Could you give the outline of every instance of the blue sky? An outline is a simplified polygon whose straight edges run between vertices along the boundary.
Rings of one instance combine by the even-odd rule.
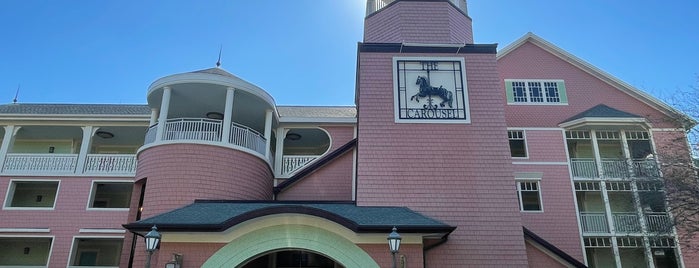
[[[156,1],[30,1],[10,0],[0,2],[0,103],[10,103],[20,83],[19,101],[26,103],[145,103],[148,84],[163,76],[214,67],[220,46],[223,50],[222,68],[267,90],[280,105],[354,105],[354,95],[357,42],[361,41],[365,4],[363,0],[284,0]],[[699,8],[699,2],[687,0],[667,1],[619,1],[599,0],[577,1],[543,0],[468,0],[469,13],[473,20],[475,43],[498,43],[500,49],[530,31],[638,88],[665,99],[678,89],[685,90],[697,83],[699,68],[699,17],[694,14]]]

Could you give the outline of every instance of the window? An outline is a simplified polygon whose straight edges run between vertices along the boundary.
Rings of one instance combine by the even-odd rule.
[[[75,238],[73,245],[73,249],[71,252],[71,266],[105,266],[118,267],[120,262],[121,252],[123,242],[123,238]]]
[[[526,181],[517,181],[517,190],[519,198],[520,206],[521,211],[542,211],[540,191],[539,188],[539,181],[532,181],[528,180]]]
[[[565,86],[563,80],[516,80],[506,79],[505,82],[508,101],[509,104],[567,104],[567,96],[565,90]]]
[[[12,180],[10,185],[5,203],[5,207],[18,208],[48,208],[50,209],[54,207],[59,185],[59,181],[44,181],[40,180],[36,181],[16,181]]]
[[[50,252],[53,238],[49,237],[0,237],[0,266],[46,266]]]
[[[128,209],[130,204],[133,187],[133,182],[98,181],[93,182],[91,196],[88,208],[111,208]]]
[[[509,130],[508,133],[509,144],[512,157],[527,157],[526,140],[525,142],[524,131],[520,130]]]

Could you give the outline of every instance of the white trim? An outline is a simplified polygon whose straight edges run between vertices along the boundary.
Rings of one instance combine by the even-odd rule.
[[[101,229],[93,228],[95,229],[89,228],[82,228],[78,230],[81,233],[108,233],[121,234],[125,234],[126,230],[122,229]]]
[[[134,181],[135,180],[92,180],[89,194],[90,193],[87,201],[86,210],[112,211],[127,211],[131,208],[128,207],[124,208],[97,208],[91,207],[92,204],[94,200],[94,197],[96,193],[94,188],[97,183],[130,183],[133,187]]]
[[[568,129],[585,125],[593,125],[598,127],[604,125],[618,126],[621,125],[634,125],[641,124],[650,127],[650,123],[644,118],[613,117],[584,117],[569,121],[559,124],[560,127]]]
[[[521,160],[525,160],[529,159],[530,154],[529,153],[529,147],[527,142],[526,131],[523,129],[508,129],[510,128],[507,129],[508,133],[508,148],[509,146],[509,141],[511,140],[509,137],[509,132],[512,131],[521,131],[522,133],[522,139],[524,142],[525,156],[523,157],[519,157],[511,156],[512,159]],[[512,155],[512,151],[510,147],[510,151]]]
[[[126,236],[73,236],[72,239],[69,254],[67,259],[67,263],[66,267],[81,267],[79,266],[75,266],[71,265],[71,262],[75,260],[75,253],[77,252],[74,252],[76,243],[74,242],[78,239],[122,239],[122,246],[123,248],[123,244],[125,237]]]
[[[579,239],[581,247],[583,258],[584,264],[588,265],[587,255],[585,251],[585,247],[581,220],[580,217],[580,209],[578,205],[577,195],[575,187],[575,182],[571,165],[568,163],[568,173],[571,189],[572,196],[576,214],[576,220],[578,229]],[[560,129],[562,137],[563,144],[562,144],[567,158],[570,158],[570,152],[569,152],[565,129]]]
[[[551,251],[545,248],[534,241],[530,239],[525,239],[526,243],[531,245],[538,250],[548,256],[555,260],[561,264],[566,267],[573,268],[575,267],[557,255],[552,253]],[[584,251],[583,249],[583,255],[586,255]]]
[[[50,263],[54,244],[55,244],[55,236],[51,235],[52,236],[34,235],[0,235],[0,238],[50,238],[51,240],[51,245],[50,245],[48,254],[46,264],[45,266],[17,266],[20,267],[50,267]],[[18,267],[16,266],[0,266],[1,267]]]
[[[357,117],[279,117],[279,123],[357,123]]]
[[[517,165],[569,165],[569,163],[567,162],[533,162],[535,161],[529,162],[513,161],[512,164]]]
[[[468,92],[468,79],[466,73],[465,57],[392,57],[392,71],[393,83],[392,94],[394,105],[394,123],[422,123],[461,124],[471,124],[470,104]],[[398,69],[397,61],[459,61],[461,65],[460,70],[462,79],[461,79],[463,90],[463,95],[464,107],[463,107],[465,119],[417,119],[413,120],[409,119],[400,119],[400,112],[398,90],[399,86],[398,75]],[[454,101],[458,101],[455,98]]]
[[[568,95],[566,91],[556,87],[558,94],[559,102],[550,102],[546,100],[547,96],[547,92],[545,89],[544,83],[561,83],[565,85],[565,81],[561,79],[504,79],[505,86],[508,83],[519,82],[525,82],[525,91],[524,91],[526,102],[515,102],[514,100],[517,96],[512,92],[513,99],[511,103],[508,98],[507,103],[509,105],[535,105],[552,106],[559,105],[568,106],[568,101],[566,97],[566,102],[563,102],[561,96],[561,91],[565,92],[566,96]],[[530,100],[531,96],[531,90],[529,90],[529,82],[536,82],[540,84],[541,88],[543,101],[541,102],[533,102]],[[507,85],[504,89],[507,90]]]
[[[543,172],[514,172],[515,181],[516,180],[541,180],[543,176]]]
[[[145,144],[139,148],[136,154],[138,158],[138,155],[142,152],[147,149],[154,147],[163,145],[182,144],[191,144],[208,145],[226,148],[241,151],[250,154],[259,158],[263,161],[269,166],[271,170],[275,170],[274,169],[269,160],[265,158],[265,156],[253,150],[240,146],[225,142],[200,141],[196,140],[162,140],[160,141],[155,141],[151,143]],[[133,177],[134,173],[130,175]]]
[[[7,233],[50,233],[50,228],[0,228],[0,232]]]
[[[507,127],[507,130],[516,130],[535,131],[558,131],[562,130],[562,128],[554,127]]]
[[[541,183],[542,178],[515,178],[516,187],[517,195],[519,203],[520,212],[533,213],[543,213],[544,211],[543,203],[543,199]],[[524,210],[524,207],[522,195],[521,182],[531,182],[536,183],[537,188],[537,192],[539,200],[539,204],[540,210]],[[531,190],[523,190],[529,192],[534,192]]]
[[[60,190],[61,180],[57,179],[11,179],[9,182],[3,205],[3,210],[55,210],[56,204],[58,200]],[[14,193],[10,194],[15,188],[13,184],[16,182],[58,182],[52,207],[15,207],[7,206],[11,203],[9,199],[12,197],[14,198]]]
[[[686,132],[686,130],[685,129],[677,128],[651,128],[650,131],[663,132]]]

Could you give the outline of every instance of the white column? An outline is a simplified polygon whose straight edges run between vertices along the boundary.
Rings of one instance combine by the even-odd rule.
[[[597,166],[598,174],[598,178],[601,179],[600,183],[600,187],[603,201],[605,209],[605,214],[607,221],[608,227],[611,234],[610,240],[612,247],[612,251],[616,267],[622,267],[621,264],[620,254],[616,237],[616,232],[615,228],[613,215],[611,209],[610,202],[606,185],[606,180],[602,177],[604,177],[604,172],[601,160],[598,143],[595,129],[590,131],[591,140],[593,151],[595,158],[595,162]]]
[[[232,121],[232,113],[234,97],[235,89],[230,86],[227,90],[226,95],[224,115],[222,124],[223,124],[222,138],[222,142],[226,143],[230,143],[230,137]]]
[[[158,109],[156,108],[151,108],[151,114],[149,123],[149,127],[155,125],[157,121],[158,117]]]
[[[284,140],[287,130],[281,127],[278,127],[276,133],[276,145],[275,156],[274,171],[276,176],[274,177],[281,175],[283,159],[283,156]],[[276,179],[275,181],[275,187],[276,185]]]
[[[84,173],[85,164],[87,157],[89,153],[92,142],[92,138],[96,132],[100,128],[91,126],[82,126],[82,138],[80,150],[78,157],[76,171],[74,171],[78,174]]]
[[[270,159],[271,139],[271,130],[273,118],[273,112],[271,109],[267,109],[269,110],[266,110],[265,119],[265,123],[264,136],[266,140],[265,147],[265,156],[268,160]]]
[[[21,128],[21,126],[7,125],[9,126],[4,126],[5,131],[1,146],[0,147],[0,164],[3,168],[4,170],[4,163],[8,152],[10,152],[16,136],[17,131]]]
[[[169,105],[171,96],[171,88],[167,86],[163,88],[163,95],[161,101],[160,113],[158,118],[158,122],[155,141],[157,142],[162,140],[164,134],[164,130],[167,119],[169,109]]]

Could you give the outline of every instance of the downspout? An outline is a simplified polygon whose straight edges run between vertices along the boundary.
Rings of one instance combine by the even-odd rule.
[[[449,232],[440,238],[438,242],[434,244],[423,248],[423,268],[427,268],[427,252],[432,249],[437,247],[447,242],[448,240],[448,235],[452,232]]]
[[[147,179],[146,180],[141,187],[141,191],[139,199],[139,201],[137,209],[136,221],[140,220],[141,218],[141,209],[143,205]],[[129,258],[128,267],[133,267],[134,256],[135,252],[136,245],[137,235],[142,236],[142,235],[132,232],[133,233],[132,242]]]

